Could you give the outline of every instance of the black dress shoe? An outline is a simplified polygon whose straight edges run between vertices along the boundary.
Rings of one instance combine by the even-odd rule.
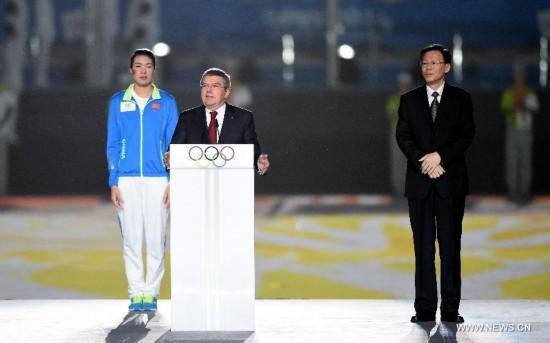
[[[424,322],[428,322],[435,321],[435,314],[421,314],[417,313],[416,315],[411,317],[411,322],[413,323]]]
[[[460,323],[464,323],[464,318],[457,313],[443,313],[445,314],[441,314],[441,321],[447,322]]]

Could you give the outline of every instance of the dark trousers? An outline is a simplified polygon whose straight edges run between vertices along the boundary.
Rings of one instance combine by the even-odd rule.
[[[430,314],[435,314],[437,309],[438,297],[435,264],[435,241],[438,240],[441,265],[441,313],[454,313],[458,312],[461,295],[461,262],[460,258],[462,225],[465,203],[465,196],[446,198],[441,198],[433,188],[426,199],[408,198],[409,212],[413,234],[415,257],[415,309],[417,313]]]

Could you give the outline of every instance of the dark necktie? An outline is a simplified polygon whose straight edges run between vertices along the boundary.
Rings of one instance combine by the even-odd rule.
[[[209,138],[210,144],[217,144],[217,125],[216,118],[217,112],[215,111],[211,111],[210,114],[211,115],[210,122],[208,129]]]
[[[431,105],[431,111],[432,121],[435,121],[436,116],[439,105],[437,98],[439,94],[437,92],[433,92],[432,95],[434,98]]]

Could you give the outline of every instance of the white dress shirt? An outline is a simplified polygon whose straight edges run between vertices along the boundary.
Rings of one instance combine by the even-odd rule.
[[[441,103],[441,99],[443,94],[443,91],[445,83],[444,81],[441,86],[436,90],[433,90],[431,87],[427,86],[426,87],[429,104],[431,106],[432,103],[434,99],[433,95],[432,97],[433,92],[437,92],[438,94],[438,102]]]
[[[219,109],[215,110],[217,112],[216,119],[218,123],[217,132],[217,141],[219,141],[220,132],[221,132],[223,124],[225,113],[226,108],[226,104],[224,103]],[[207,108],[206,107],[205,111],[207,127],[209,127],[211,118],[211,114],[209,113],[213,112]]]

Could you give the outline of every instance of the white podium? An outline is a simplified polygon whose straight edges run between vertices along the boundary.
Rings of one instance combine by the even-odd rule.
[[[170,233],[171,279],[171,331],[254,331],[255,325],[254,206],[254,180],[253,145],[195,145],[179,144],[170,146],[171,172],[171,229]]]

